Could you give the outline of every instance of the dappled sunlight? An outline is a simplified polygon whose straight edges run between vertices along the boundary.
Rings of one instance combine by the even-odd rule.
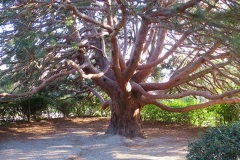
[[[183,158],[178,156],[170,156],[172,157],[166,156],[160,157],[147,155],[143,154],[134,155],[132,154],[117,154],[113,156],[117,158],[115,159],[128,160],[132,159],[137,160],[174,160],[172,159],[177,160],[183,160]],[[129,158],[130,157],[132,158]]]
[[[168,139],[163,138],[161,139],[157,138],[145,139],[138,138],[134,139],[128,139],[118,136],[108,136],[96,136],[88,138],[88,143],[83,143],[82,152],[81,152],[83,157],[86,157],[86,159],[92,159],[96,156],[102,157],[103,156],[110,159],[129,159],[127,160],[136,159],[146,160],[163,159],[170,159],[179,160],[184,158],[187,153],[187,142],[183,142],[169,143]]]
[[[56,143],[52,141],[48,142],[43,140],[37,140],[33,141],[28,141],[28,143],[24,142],[12,142],[7,146],[3,146],[3,147],[0,152],[1,158],[2,159],[13,159],[8,157],[17,157],[17,159],[33,160],[34,159],[47,159],[56,160],[70,157],[70,156],[75,154],[78,150],[75,149],[75,153],[74,150],[74,146],[72,145],[62,145],[61,141]]]
[[[0,155],[2,159],[21,159],[30,160],[34,159],[43,160],[57,160],[61,159],[72,160],[90,160],[94,159],[115,160],[130,160],[134,159],[139,160],[183,160],[187,152],[187,143],[195,138],[200,128],[196,128],[186,125],[178,125],[159,123],[144,123],[143,126],[145,128],[147,139],[137,138],[130,139],[115,135],[108,135],[104,134],[108,124],[108,118],[94,118],[83,118],[59,119],[51,120],[43,125],[39,122],[35,122],[30,125],[24,123],[1,127],[0,128],[1,139],[5,138],[0,145]],[[27,130],[23,130],[25,126]]]
[[[129,157],[130,157],[137,160],[137,159],[141,160],[145,159],[143,160],[159,160],[160,157],[152,156],[150,156],[142,154],[135,155],[131,154],[124,154],[120,153],[116,153],[112,155],[117,159],[123,159],[121,160],[125,159],[129,159]]]

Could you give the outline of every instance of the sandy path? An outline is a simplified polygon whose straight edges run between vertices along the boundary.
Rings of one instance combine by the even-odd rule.
[[[87,123],[74,123],[66,122],[58,124],[54,123],[54,130],[49,131],[49,125],[40,126],[36,131],[36,125],[35,128],[36,134],[30,134],[28,130],[27,134],[25,128],[12,127],[16,129],[14,132],[19,134],[9,137],[6,134],[10,135],[12,129],[8,128],[7,132],[2,133],[3,136],[9,140],[2,141],[0,145],[0,157],[4,160],[65,160],[69,159],[90,160],[162,160],[184,160],[187,153],[187,143],[197,136],[198,129],[196,129],[184,126],[154,125],[149,124],[145,127],[148,138],[146,139],[137,138],[133,139],[129,139],[118,136],[114,136],[104,135],[104,131],[106,127],[107,121],[92,121],[89,123],[90,119]],[[48,130],[48,134],[44,133],[38,133],[37,131],[43,131],[44,129]],[[57,128],[61,125],[61,129]],[[33,125],[28,128],[33,128]]]

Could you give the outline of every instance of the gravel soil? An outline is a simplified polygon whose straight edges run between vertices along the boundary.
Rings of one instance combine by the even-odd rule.
[[[43,120],[39,122],[25,123],[27,122],[15,123],[5,126],[0,126],[0,159],[7,160],[184,160],[187,153],[187,144],[197,138],[200,132],[206,129],[180,124],[169,124],[158,122],[151,123],[149,122],[144,122],[143,127],[147,138],[145,139],[138,138],[130,139],[119,136],[105,135],[104,132],[106,130],[109,120],[108,118],[94,117],[90,117],[86,118],[57,119],[49,120]]]

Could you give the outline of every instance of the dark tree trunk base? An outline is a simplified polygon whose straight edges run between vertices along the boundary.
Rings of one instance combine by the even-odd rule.
[[[144,138],[144,133],[142,129],[140,113],[140,107],[139,103],[129,103],[133,105],[128,105],[123,107],[118,105],[115,105],[111,106],[111,118],[110,123],[107,129],[106,134],[119,135],[131,138],[135,137],[139,137]]]
[[[106,132],[105,133],[105,134],[118,135],[131,138],[137,137],[144,138],[145,140],[146,136],[145,138],[144,133],[142,130],[143,129],[141,129],[134,127],[123,129],[121,129],[117,128],[110,124]]]

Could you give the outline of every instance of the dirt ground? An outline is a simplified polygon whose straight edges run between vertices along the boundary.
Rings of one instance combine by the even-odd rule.
[[[109,120],[108,118],[96,117],[90,117],[86,118],[57,119],[49,120],[44,120],[37,122],[28,123],[24,122],[14,123],[7,126],[0,126],[0,157],[6,160],[16,159],[37,160],[50,159],[55,160],[59,159],[68,160],[72,159],[79,160],[109,160],[122,159],[135,160],[139,159],[144,160],[180,160],[185,159],[187,152],[187,146],[189,142],[197,138],[198,138],[199,132],[206,130],[204,128],[194,127],[189,125],[177,124],[167,124],[159,122],[149,123],[151,122],[143,122],[143,128],[147,138],[145,139],[138,138],[130,139],[118,136],[113,136],[105,135],[104,133],[107,127]]]

